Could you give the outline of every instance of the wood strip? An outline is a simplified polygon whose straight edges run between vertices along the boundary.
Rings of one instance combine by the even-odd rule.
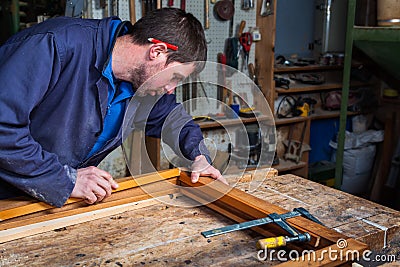
[[[159,182],[154,184],[146,185],[146,192],[142,187],[138,187],[115,193],[102,202],[93,205],[89,205],[83,202],[79,202],[64,206],[61,208],[55,208],[7,220],[0,223],[0,231],[21,226],[44,221],[78,214],[83,212],[87,212],[101,209],[124,204],[132,202],[136,202],[141,200],[158,197],[170,194],[176,194],[178,190],[171,180],[177,180],[177,178],[172,178],[165,182]],[[148,193],[150,190],[151,194]]]
[[[125,204],[113,207],[106,208],[98,210],[81,213],[73,215],[35,223],[22,226],[1,231],[0,239],[0,243],[2,243],[13,240],[61,228],[98,219],[114,215],[128,211],[130,211],[150,206],[150,205],[157,204],[159,200],[152,198],[144,200]],[[169,198],[169,196],[162,196],[160,200]]]
[[[117,192],[144,185],[164,180],[173,177],[179,176],[180,170],[177,168],[174,169],[143,175],[137,177],[133,177],[130,179],[119,183],[119,188],[113,190],[113,194]],[[28,204],[21,206],[0,211],[0,221],[2,221],[17,217],[22,216],[33,213],[54,208],[54,207],[50,205],[43,202],[33,202],[35,203]],[[66,205],[78,202],[83,202],[83,199],[71,198],[67,200]]]
[[[230,187],[218,182],[213,182],[212,178],[204,177],[200,177],[199,182],[195,184],[192,184],[189,177],[182,171],[180,178],[180,183],[185,186],[191,187],[195,187],[196,190],[190,191],[195,194],[200,194],[208,200],[216,199],[235,210],[239,210],[245,214],[249,215],[253,219],[262,218],[272,213],[282,214],[288,212],[287,210],[248,194],[240,190]],[[321,237],[318,247],[324,247],[328,245],[331,245],[339,239],[348,237],[333,230],[327,228],[302,217],[296,217],[286,220],[290,225],[301,231],[307,231],[314,237]]]

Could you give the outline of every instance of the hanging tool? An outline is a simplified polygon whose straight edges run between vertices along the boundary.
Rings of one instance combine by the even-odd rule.
[[[280,215],[276,213],[269,214],[267,217],[232,225],[227,226],[212,230],[202,232],[201,234],[206,238],[228,233],[235,231],[247,229],[257,226],[265,225],[270,223],[274,223],[290,234],[290,236],[271,237],[269,238],[259,240],[257,244],[261,249],[266,248],[274,248],[285,245],[291,242],[309,242],[311,238],[310,234],[306,232],[304,233],[300,233],[286,222],[286,220],[298,216],[302,216],[312,221],[317,223],[322,224],[318,219],[313,216],[304,208],[300,207],[301,208],[296,208],[292,211]]]
[[[273,13],[273,0],[263,0],[262,4],[261,9],[260,15],[264,17],[267,16],[272,15]]]
[[[242,33],[239,39],[239,41],[243,50],[244,58],[244,62],[242,66],[242,71],[244,66],[245,66],[247,70],[247,67],[249,63],[249,55],[251,46],[253,41],[252,40],[252,34],[249,32],[246,32]]]
[[[238,69],[238,59],[241,49],[240,43],[239,42],[239,38],[243,31],[246,23],[243,19],[240,24],[238,34],[237,36],[231,36],[231,37],[227,39],[226,43],[225,52],[227,60],[227,65],[235,69]],[[227,71],[227,76],[229,77],[233,75],[233,71]]]
[[[157,9],[161,9],[162,7],[162,0],[157,0]]]
[[[218,1],[214,6],[214,11],[218,18],[222,20],[228,20],[232,19],[234,12],[234,7],[231,1],[229,0],[220,0],[222,1]]]
[[[226,57],[224,53],[219,53],[218,56],[218,62],[220,63],[218,73],[218,77],[217,96],[217,100],[218,100],[217,104],[217,108],[219,108],[220,104],[224,101],[224,93],[226,81]]]
[[[248,10],[254,8],[254,0],[242,0],[242,9],[244,10]]]
[[[156,0],[143,0],[142,3],[142,8],[144,16],[146,14],[147,14],[152,11],[158,8],[158,1]]]
[[[186,8],[186,0],[181,0],[180,5],[180,9],[184,10],[185,12]]]
[[[242,20],[239,26],[238,34],[238,38],[240,38],[240,37],[243,33],[246,25],[246,21],[244,20]]]
[[[243,49],[243,47],[240,42],[240,39],[243,33],[244,29],[246,25],[246,21],[242,20],[239,26],[237,40],[239,44],[238,43],[239,47],[239,50],[237,56],[238,58],[240,53]]]
[[[204,27],[205,29],[209,29],[209,0],[205,0],[205,23]]]
[[[173,7],[174,5],[174,1],[172,0],[168,0],[167,6],[169,7]]]
[[[258,74],[255,67],[253,63],[250,63],[248,66],[249,71],[249,75],[250,77],[257,86],[259,87],[258,76]]]

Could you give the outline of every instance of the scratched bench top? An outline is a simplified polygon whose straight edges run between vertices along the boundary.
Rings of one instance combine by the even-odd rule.
[[[191,200],[179,195],[175,200],[176,206],[162,202],[143,208],[115,215],[12,241],[2,244],[0,250],[0,266],[141,266],[145,265],[168,266],[272,266],[280,263],[276,260],[260,261],[255,244],[261,236],[249,230],[231,233],[206,239],[199,232],[231,224],[232,221],[204,207],[185,208],[181,206]],[[283,175],[269,178],[262,181],[256,189],[247,182],[242,182],[234,177],[227,177],[228,181],[240,189],[288,210],[298,207],[304,207],[327,226],[368,244],[379,253],[394,254],[399,258],[400,236],[399,230],[400,222],[400,212],[388,208],[293,175]],[[386,248],[382,249],[385,241]]]

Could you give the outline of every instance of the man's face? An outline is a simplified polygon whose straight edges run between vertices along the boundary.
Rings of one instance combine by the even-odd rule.
[[[182,63],[174,62],[165,67],[162,65],[158,65],[150,67],[141,66],[140,73],[143,73],[136,80],[133,84],[135,88],[138,88],[135,95],[142,97],[148,95],[154,96],[158,95],[167,94],[173,94],[178,84],[188,77],[195,69],[194,63]]]

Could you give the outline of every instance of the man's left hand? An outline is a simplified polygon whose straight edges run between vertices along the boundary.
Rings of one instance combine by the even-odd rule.
[[[199,179],[200,176],[209,176],[227,185],[228,185],[227,181],[225,179],[217,169],[210,165],[205,156],[203,155],[198,155],[193,162],[191,168],[192,166],[191,179],[192,183],[196,183]]]

